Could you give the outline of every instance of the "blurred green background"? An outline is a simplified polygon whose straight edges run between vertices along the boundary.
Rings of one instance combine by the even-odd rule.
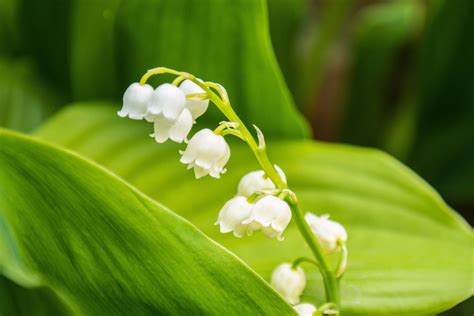
[[[272,137],[313,137],[319,140],[382,148],[408,165],[439,191],[447,202],[463,215],[472,225],[474,218],[474,57],[474,0],[398,0],[386,1],[352,0],[278,0],[258,1],[261,11],[246,9],[253,1],[195,0],[166,2],[157,0],[0,0],[0,126],[31,132],[62,107],[72,102],[106,100],[120,106],[121,93],[149,67],[168,66],[197,73],[207,79],[222,82],[229,90],[233,102],[246,118],[255,122]],[[258,108],[261,103],[271,104],[281,117],[281,125],[266,124],[268,113]],[[445,315],[473,315],[472,299]],[[292,109],[294,105],[306,117],[312,133]],[[270,29],[271,43],[265,36],[266,29]],[[211,113],[211,119],[218,120],[217,113]],[[257,72],[262,76],[248,75]]]

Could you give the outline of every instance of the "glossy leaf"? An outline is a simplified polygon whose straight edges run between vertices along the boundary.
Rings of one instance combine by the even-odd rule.
[[[307,124],[295,108],[278,66],[271,46],[265,0],[236,0],[232,1],[210,0],[123,0],[45,0],[39,3],[23,0],[22,10],[24,39],[27,43],[27,50],[31,51],[42,71],[63,91],[72,93],[72,99],[78,101],[104,99],[118,99],[129,84],[138,80],[147,69],[163,65],[185,71],[198,74],[205,79],[223,84],[232,96],[234,105],[244,118],[251,120],[270,136],[289,138],[299,138],[310,135]],[[216,110],[206,117],[216,124],[224,118]],[[283,119],[277,125],[266,117],[277,115]]]
[[[290,185],[296,192],[304,210],[331,214],[334,219],[343,223],[348,228],[350,257],[347,273],[342,281],[342,300],[344,315],[422,315],[433,314],[446,310],[470,296],[472,292],[470,277],[473,273],[471,252],[472,234],[470,227],[444,203],[437,193],[411,171],[387,155],[375,150],[338,145],[321,144],[308,141],[293,142],[269,142],[270,155],[287,174]],[[72,107],[50,121],[37,135],[80,152],[120,175],[157,200],[171,207],[194,223],[210,236],[236,253],[267,279],[275,266],[283,261],[292,260],[300,255],[311,255],[293,225],[285,234],[283,243],[268,239],[258,234],[249,238],[237,239],[229,235],[221,235],[213,224],[221,206],[236,193],[237,184],[241,176],[257,167],[248,150],[238,144],[232,144],[232,157],[226,174],[219,180],[207,178],[198,181],[178,160],[178,150],[181,146],[174,144],[157,144],[147,135],[153,127],[148,123],[119,119],[109,107],[83,104]],[[314,268],[306,266],[309,281],[303,300],[318,303],[323,303],[324,296],[320,276]]]
[[[74,315],[116,315],[120,314],[141,315],[163,314],[174,315],[249,315],[256,312],[267,315],[294,314],[292,308],[257,275],[233,255],[208,238],[188,222],[146,196],[100,167],[73,154],[12,132],[0,131],[0,272],[23,287],[45,287],[54,292]],[[6,294],[13,295],[12,289],[18,294],[24,305],[33,299],[32,291],[23,290],[10,284]],[[60,306],[53,305],[54,309],[48,310],[49,315],[56,314]]]

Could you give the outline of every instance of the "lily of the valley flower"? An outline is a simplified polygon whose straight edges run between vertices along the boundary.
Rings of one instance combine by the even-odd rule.
[[[254,171],[249,173],[242,177],[239,183],[238,188],[238,195],[249,197],[249,196],[258,191],[267,189],[275,189],[275,184],[268,178],[263,170]],[[277,166],[275,164],[275,168],[283,180],[286,183],[286,177],[282,170]]]
[[[291,219],[291,210],[287,203],[276,197],[275,196],[267,195],[256,202],[252,210],[251,216],[247,219],[243,221],[243,224],[248,224],[251,230],[256,230],[261,229],[264,234],[271,238],[276,238],[279,240],[283,239],[281,235],[288,225]]]
[[[187,137],[192,127],[193,123],[193,119],[190,112],[186,109],[184,109],[179,116],[175,121],[171,121],[165,118],[164,115],[159,115],[155,117],[154,124],[154,133],[150,135],[155,138],[158,143],[163,143],[170,139],[178,143],[182,143],[183,141],[187,141]]]
[[[150,100],[153,94],[153,89],[150,85],[146,84],[142,85],[138,83],[132,83],[125,92],[123,96],[123,106],[121,110],[116,113],[121,117],[129,117],[130,119],[139,120],[143,119],[147,112],[147,107]]]
[[[295,305],[293,308],[295,309],[299,316],[313,316],[313,315],[317,310],[317,309],[313,304],[307,303],[300,303],[302,304]]]
[[[329,219],[329,215],[324,215],[318,216],[312,213],[306,213],[305,218],[313,233],[318,240],[323,251],[327,253],[331,253],[336,251],[340,249],[339,244],[344,244],[347,240],[347,233],[345,229],[342,225],[337,222],[333,221]]]
[[[165,116],[163,117],[170,121],[176,121],[180,115],[185,107],[186,99],[184,94],[182,90],[175,86],[169,83],[165,83],[157,87],[154,92],[148,104],[147,113],[146,117],[147,121],[152,122],[160,115]]]
[[[185,107],[190,111],[194,120],[206,112],[209,104],[209,99],[201,100],[196,100],[186,99]],[[186,96],[190,94],[204,93],[205,91],[200,87],[196,84],[190,80],[184,80],[179,87],[183,92]],[[198,80],[202,82],[199,78]]]
[[[271,284],[274,289],[286,300],[291,304],[295,304],[299,303],[301,294],[303,293],[306,283],[306,279],[304,271],[300,266],[294,269],[290,263],[283,263],[276,267],[272,274],[271,279]]]
[[[221,210],[218,216],[217,222],[215,224],[220,226],[220,233],[228,233],[233,231],[233,235],[240,238],[246,234],[250,235],[253,231],[249,229],[248,224],[243,224],[243,221],[251,216],[253,204],[249,203],[246,198],[241,196],[237,196],[226,203]]]
[[[224,168],[230,157],[230,149],[223,136],[215,134],[214,132],[209,129],[203,129],[198,132],[191,138],[185,151],[181,151],[182,156],[180,160],[183,164],[188,164],[188,169],[194,168],[194,172],[197,179],[201,178],[209,174],[211,177],[220,178],[220,174],[224,173],[227,170]]]

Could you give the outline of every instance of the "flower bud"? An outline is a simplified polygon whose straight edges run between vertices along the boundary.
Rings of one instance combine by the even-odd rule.
[[[313,315],[317,310],[317,309],[313,304],[307,303],[300,303],[302,304],[295,305],[293,308],[295,309],[299,316],[313,316]]]
[[[186,100],[184,94],[181,89],[169,83],[165,83],[157,87],[154,92],[148,104],[147,114],[146,119],[151,122],[155,120],[156,116],[161,114],[167,119],[171,121],[175,121],[179,116],[184,109]]]
[[[158,143],[162,143],[170,139],[178,143],[182,143],[183,141],[187,141],[187,137],[191,129],[193,124],[193,120],[190,112],[185,108],[175,122],[166,119],[163,115],[159,115],[155,117],[154,126],[154,134],[149,135],[153,137]]]
[[[182,156],[180,160],[183,164],[188,164],[188,169],[194,168],[196,178],[200,178],[209,174],[211,177],[220,178],[220,174],[224,173],[227,170],[224,168],[230,157],[230,149],[223,136],[215,134],[214,132],[209,129],[203,129],[198,132],[191,138],[185,151],[181,151]]]
[[[283,239],[281,235],[288,225],[291,219],[291,210],[287,203],[274,196],[268,195],[258,200],[253,207],[251,216],[242,222],[249,225],[250,229],[255,230],[261,229],[264,234],[271,238],[276,238],[279,240]]]
[[[206,112],[209,103],[209,99],[201,100],[192,100],[186,99],[185,107],[190,111],[194,120],[195,120],[200,116]],[[186,96],[190,94],[205,93],[203,89],[196,84],[190,80],[184,80],[179,87],[183,92]],[[198,80],[202,82],[199,78]]]
[[[267,190],[271,189],[275,189],[274,183],[268,178],[263,170],[254,171],[249,173],[242,177],[239,183],[238,188],[238,195],[249,197],[249,196],[258,191],[267,189]],[[275,164],[275,168],[283,180],[286,183],[286,177],[282,170],[277,166]]]
[[[240,238],[246,234],[250,235],[252,231],[249,229],[248,224],[243,224],[243,221],[251,215],[253,204],[249,203],[245,197],[238,196],[230,200],[224,205],[219,214],[217,220],[216,225],[220,225],[220,233],[228,233],[232,231],[235,236]]]
[[[305,274],[302,268],[300,267],[293,269],[291,264],[287,263],[283,263],[276,267],[272,274],[271,279],[271,284],[274,289],[286,300],[291,304],[295,304],[299,303],[301,294],[303,293],[306,283],[306,279]]]
[[[347,233],[345,229],[342,225],[335,221],[329,220],[329,215],[324,215],[318,216],[309,212],[305,215],[305,219],[310,227],[313,233],[316,237],[323,251],[327,253],[331,253],[336,251],[340,249],[338,243],[346,243],[347,239]]]
[[[151,98],[153,94],[153,89],[150,85],[146,84],[142,85],[138,83],[132,83],[125,92],[123,96],[123,105],[121,110],[116,113],[121,117],[125,117],[127,116],[132,119],[139,120],[143,118],[147,112],[147,105]]]

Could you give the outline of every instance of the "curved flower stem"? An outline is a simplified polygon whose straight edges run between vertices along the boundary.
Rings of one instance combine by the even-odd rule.
[[[150,70],[141,78],[140,84],[145,84],[149,77],[155,74],[169,73],[190,80],[203,89],[207,94],[209,98],[226,117],[229,121],[238,123],[235,129],[240,132],[239,136],[247,143],[254,154],[262,169],[275,185],[277,189],[284,190],[288,188],[287,184],[281,177],[270,160],[267,154],[263,139],[263,135],[259,135],[260,141],[258,144],[253,135],[235,112],[227,98],[222,98],[222,92],[219,85],[209,82],[202,82],[192,75],[184,72],[180,72],[170,69],[162,67],[158,67]],[[294,195],[288,195],[285,199],[288,203],[292,211],[294,220],[301,234],[310,248],[318,264],[324,280],[326,296],[327,301],[338,306],[340,302],[339,295],[339,283],[334,272],[331,269],[326,259],[316,238],[304,218],[303,214],[299,208],[296,199]],[[218,96],[210,87],[219,91]],[[259,133],[258,127],[256,132]]]
[[[328,302],[331,302],[339,306],[340,302],[339,287],[339,282],[336,276],[330,267],[325,257],[317,240],[306,221],[297,203],[287,200],[288,204],[289,204],[293,214],[293,218],[301,234],[310,248],[318,263],[324,280],[326,297]]]

